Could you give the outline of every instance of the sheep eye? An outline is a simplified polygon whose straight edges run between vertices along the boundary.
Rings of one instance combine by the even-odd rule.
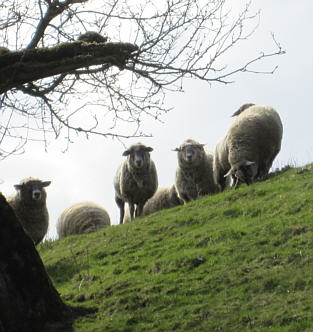
[[[193,145],[195,146],[191,146],[192,150],[196,152],[198,152],[202,151],[202,147],[198,145]]]
[[[191,145],[187,146],[186,146],[182,148],[182,151],[185,153],[189,151],[193,150],[193,146],[189,146]]]

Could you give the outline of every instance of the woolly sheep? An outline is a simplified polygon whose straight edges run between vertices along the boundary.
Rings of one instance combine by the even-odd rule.
[[[49,216],[46,204],[46,192],[44,188],[50,185],[52,181],[43,181],[30,177],[23,180],[19,184],[13,185],[17,191],[15,195],[8,197],[8,202],[14,211],[24,230],[30,237],[36,245],[40,243],[46,234],[49,226]]]
[[[233,180],[233,184],[234,188],[238,188],[240,183],[244,182],[250,184],[257,179],[264,179],[267,175],[272,165],[274,159],[280,150],[283,131],[283,127],[278,113],[271,106],[263,106],[251,104],[244,104],[232,115],[237,117],[230,127],[225,137],[217,144],[214,159],[214,178],[221,191],[225,189],[225,177],[231,176]]]
[[[106,227],[110,226],[110,219],[109,215],[105,209],[98,205],[92,202],[81,202],[73,205],[65,209],[61,214],[58,219],[57,224],[57,231],[59,238],[62,238],[70,235],[77,234],[82,234],[94,232]]]
[[[174,184],[170,187],[162,187],[158,188],[156,192],[144,205],[142,215],[148,215],[152,213],[163,209],[167,209],[175,206],[183,204],[183,203],[179,198]]]
[[[176,170],[175,185],[179,198],[185,203],[207,194],[212,194],[217,192],[217,188],[214,182],[213,175],[213,153],[204,150],[204,145],[192,139],[187,139],[182,145],[174,150],[178,152],[178,165]]]
[[[122,162],[118,169],[114,179],[115,196],[115,200],[120,210],[120,224],[123,224],[125,202],[128,203],[130,211],[130,219],[133,220],[135,216],[140,216],[145,202],[156,192],[158,185],[158,180],[157,173],[154,162],[150,159],[150,153],[153,149],[140,143],[138,143],[131,146],[122,154],[128,158]]]
[[[143,208],[142,216],[146,216],[155,212],[163,209],[167,209],[184,203],[179,198],[176,191],[175,184],[170,187],[159,187],[155,193],[152,197],[148,199]],[[129,209],[126,209],[123,221],[123,224],[127,223],[131,221]]]
[[[0,56],[6,54],[10,52],[10,50],[8,48],[0,46]]]

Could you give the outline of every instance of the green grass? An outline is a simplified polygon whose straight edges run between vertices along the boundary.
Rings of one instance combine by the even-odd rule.
[[[73,236],[53,242],[47,242],[39,246],[39,251],[48,272],[65,302],[71,305],[98,309],[95,313],[76,319],[73,325],[74,331],[267,331],[313,331],[313,164],[300,168],[288,169],[265,181],[194,201],[184,206],[158,212],[125,225],[111,227],[93,234]]]

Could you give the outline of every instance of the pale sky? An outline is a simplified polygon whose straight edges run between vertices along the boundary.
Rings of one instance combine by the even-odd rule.
[[[229,62],[245,54],[258,55],[258,51],[272,49],[271,31],[287,52],[285,55],[273,58],[265,63],[269,69],[278,65],[278,70],[272,75],[264,75],[242,74],[235,77],[236,83],[227,86],[214,83],[211,87],[203,82],[189,81],[185,83],[183,94],[172,94],[167,97],[167,104],[174,109],[163,117],[164,124],[151,120],[144,124],[145,131],[152,134],[153,138],[131,139],[123,142],[127,146],[139,141],[154,148],[151,157],[156,164],[160,186],[169,186],[174,183],[177,155],[171,150],[179,146],[186,138],[192,138],[206,145],[207,150],[214,150],[217,143],[225,134],[232,120],[231,115],[244,103],[249,102],[273,106],[281,116],[284,128],[282,147],[281,151],[274,161],[273,168],[281,167],[287,164],[298,166],[313,162],[313,41],[312,37],[313,25],[313,0],[303,0],[299,1],[285,0],[266,1],[254,0],[254,9],[262,9],[260,26],[253,36],[231,55]],[[52,142],[46,153],[43,144],[29,143],[23,155],[9,157],[0,163],[1,192],[5,195],[14,193],[14,184],[19,183],[21,179],[31,176],[53,181],[47,189],[47,201],[50,217],[50,225],[47,238],[57,238],[56,221],[61,212],[70,205],[86,200],[95,202],[107,209],[113,225],[118,224],[119,212],[114,200],[113,178],[119,163],[123,161],[124,146],[116,140],[97,138],[86,140],[82,139],[71,145],[69,151],[63,154],[57,144]]]

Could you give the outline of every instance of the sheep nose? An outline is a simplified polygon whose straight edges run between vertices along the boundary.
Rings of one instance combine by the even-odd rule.
[[[187,154],[187,160],[190,161],[192,160],[192,154]]]
[[[39,191],[34,191],[33,194],[33,199],[37,200],[40,199],[41,194],[40,193]]]
[[[138,168],[139,167],[142,165],[142,161],[140,160],[136,160],[136,164]]]

